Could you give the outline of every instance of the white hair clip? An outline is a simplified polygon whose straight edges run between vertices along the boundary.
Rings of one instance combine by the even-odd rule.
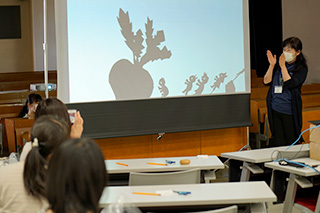
[[[38,147],[39,145],[37,137],[36,139],[35,137],[32,143],[32,147]]]

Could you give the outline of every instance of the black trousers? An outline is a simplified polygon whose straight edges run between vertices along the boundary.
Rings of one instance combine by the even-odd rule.
[[[273,134],[274,142],[274,146],[283,146],[290,145],[297,140],[298,136],[296,135],[295,130],[293,115],[284,114],[276,111],[272,110],[272,114],[274,130]]]
[[[274,139],[274,146],[283,146],[290,145],[297,140],[298,136],[296,135],[295,130],[293,115],[284,114],[276,111],[272,110],[272,115],[274,127],[273,137]],[[274,192],[278,198],[278,202],[284,202],[287,186],[286,177],[287,179],[289,175],[287,173],[280,171],[274,171],[274,187],[275,191]]]

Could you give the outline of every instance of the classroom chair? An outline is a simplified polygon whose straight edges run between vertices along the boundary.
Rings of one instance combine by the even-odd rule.
[[[160,185],[181,184],[195,184],[200,183],[200,169],[192,169],[188,170],[175,172],[155,173],[146,173],[134,172],[130,172],[129,179],[129,186],[144,185]]]

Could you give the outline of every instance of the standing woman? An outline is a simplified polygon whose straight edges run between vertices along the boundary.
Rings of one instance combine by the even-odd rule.
[[[291,37],[284,40],[282,44],[283,52],[279,59],[278,65],[276,55],[272,55],[270,50],[267,51],[267,57],[270,65],[264,77],[264,84],[270,85],[267,98],[268,117],[272,134],[274,138],[274,146],[282,146],[289,145],[296,141],[301,133],[302,123],[302,109],[301,88],[307,76],[308,70],[305,57],[302,52],[302,43],[300,39],[296,37]],[[301,137],[300,142],[304,141]]]

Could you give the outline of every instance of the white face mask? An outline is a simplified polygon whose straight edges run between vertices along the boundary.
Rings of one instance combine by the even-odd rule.
[[[35,112],[37,108],[38,104],[35,104],[33,110]]]
[[[295,60],[293,59],[297,56],[293,56],[293,53],[287,52],[284,51],[283,53],[285,57],[285,61],[287,62],[291,62],[293,60]]]

